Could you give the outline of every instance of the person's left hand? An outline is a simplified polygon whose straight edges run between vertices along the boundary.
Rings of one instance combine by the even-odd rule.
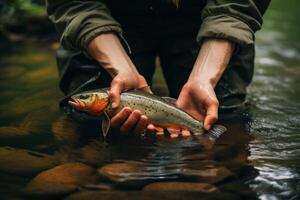
[[[213,124],[217,121],[218,117],[218,107],[219,103],[215,94],[213,86],[209,82],[193,81],[188,81],[182,89],[178,99],[176,103],[178,107],[182,109],[199,120],[204,122],[204,129],[209,130]]]

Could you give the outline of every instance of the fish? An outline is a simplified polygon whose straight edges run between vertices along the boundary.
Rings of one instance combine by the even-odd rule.
[[[203,130],[203,122],[198,120],[183,110],[177,107],[175,103],[176,99],[168,97],[160,97],[153,94],[150,94],[140,89],[135,89],[121,93],[120,98],[121,98],[120,105],[117,109],[113,109],[110,102],[108,92],[109,88],[101,88],[101,89],[85,91],[71,96],[68,104],[74,109],[78,111],[83,112],[96,118],[102,119],[102,133],[105,139],[110,129],[110,118],[116,114],[125,107],[129,107],[140,111],[147,116],[151,124],[164,128],[188,129],[194,135],[206,135],[210,140],[214,141],[227,131],[227,128],[222,125],[215,125],[208,131]]]

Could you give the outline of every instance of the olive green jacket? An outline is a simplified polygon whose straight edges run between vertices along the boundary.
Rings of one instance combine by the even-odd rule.
[[[121,36],[122,34],[122,27],[112,16],[109,9],[103,1],[104,0],[47,0],[47,11],[50,18],[60,35],[62,45],[67,48],[81,49],[81,50],[85,51],[90,41],[100,34],[107,32],[114,32]],[[205,38],[218,38],[227,39],[236,42],[237,44],[244,45],[252,44],[254,41],[254,33],[261,28],[262,22],[262,16],[266,9],[270,0],[241,0],[237,1],[231,0],[207,0],[206,5],[201,12],[202,12],[202,23],[196,40],[200,43]],[[190,0],[181,0],[185,2]]]

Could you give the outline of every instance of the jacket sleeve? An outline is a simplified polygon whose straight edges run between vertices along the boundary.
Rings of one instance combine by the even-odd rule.
[[[114,20],[105,4],[99,0],[46,0],[47,12],[51,21],[53,22],[59,34],[61,43],[64,47],[68,48],[86,50],[87,47],[90,41],[102,33],[107,32],[114,32],[118,35],[122,34],[122,32],[120,24]]]
[[[262,22],[262,16],[266,10],[269,4],[270,0],[242,0],[238,1],[230,0],[208,0],[206,5],[202,13],[202,24],[199,32],[197,36],[197,40],[200,44],[204,38],[218,38],[227,39],[232,41],[238,44],[243,45],[253,44],[254,40],[254,33],[261,28]]]

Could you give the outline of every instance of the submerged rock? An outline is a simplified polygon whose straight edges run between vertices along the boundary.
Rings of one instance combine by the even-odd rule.
[[[210,192],[214,192],[218,191],[216,187],[212,185],[205,183],[186,182],[157,182],[159,183],[154,183],[147,185],[143,188],[143,190],[148,191],[176,191],[195,192],[205,192],[203,193]]]
[[[98,176],[96,170],[87,165],[80,163],[68,163],[56,167],[52,169],[43,172],[39,174],[33,179],[29,183],[26,187],[24,191],[24,195],[44,197],[51,196],[58,196],[70,193],[76,191],[80,186],[88,184],[93,184],[97,182]]]
[[[129,191],[124,192],[118,191],[83,191],[77,192],[72,194],[64,200],[114,200],[118,199],[127,200],[151,200],[155,199],[172,200],[200,200],[198,199],[205,200],[238,200],[239,197],[229,193],[214,192],[212,193],[190,192],[182,191],[178,192],[174,191],[141,191],[143,192]]]
[[[206,183],[208,183],[212,184],[220,182],[228,178],[233,177],[234,177],[234,175],[231,171],[226,168],[222,167],[217,167],[219,168],[200,169],[187,169],[183,170],[183,176],[190,178],[190,179]]]
[[[56,165],[56,161],[53,156],[48,155],[23,149],[17,149],[9,147],[1,147],[0,150],[0,172],[23,175],[28,174],[35,174],[55,166]]]
[[[119,186],[124,187],[134,188],[138,188],[142,187],[150,181],[145,177],[147,175],[142,173],[145,169],[145,165],[143,163],[139,162],[131,161],[127,161],[129,162],[119,163],[115,163],[106,165],[98,169],[98,172],[102,178],[111,181],[115,183]]]

